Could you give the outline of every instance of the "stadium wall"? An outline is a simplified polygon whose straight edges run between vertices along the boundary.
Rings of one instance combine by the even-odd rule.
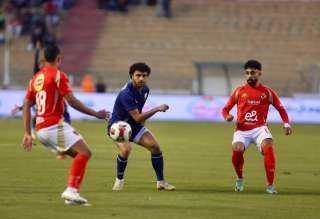
[[[157,120],[172,121],[176,120],[187,121],[223,121],[220,112],[229,97],[223,96],[204,96],[160,95],[150,95],[146,104],[143,110],[148,110],[158,105],[165,103],[169,105],[170,109],[165,113],[159,113],[152,117],[153,120]],[[281,98],[283,104],[287,110],[290,118],[293,123],[307,123],[320,124],[320,98],[306,97],[296,97],[292,98]],[[84,93],[76,92],[75,96],[85,103],[86,105],[95,109],[102,109],[104,108],[111,111],[116,97],[115,93],[100,94],[96,93]],[[11,117],[10,112],[15,104],[21,105],[24,97],[25,91],[20,91],[0,90],[0,117]],[[277,111],[271,106],[267,122],[276,123],[281,122],[281,119]],[[93,118],[76,111],[70,107],[69,109],[72,119],[93,119]],[[232,112],[235,113],[235,107]],[[21,113],[17,115],[21,117]]]

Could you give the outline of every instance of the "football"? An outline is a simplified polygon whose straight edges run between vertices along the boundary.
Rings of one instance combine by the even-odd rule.
[[[109,136],[112,137],[110,138],[117,142],[121,142],[128,141],[130,137],[132,132],[131,127],[127,122],[122,121],[118,121],[111,125],[109,132]]]

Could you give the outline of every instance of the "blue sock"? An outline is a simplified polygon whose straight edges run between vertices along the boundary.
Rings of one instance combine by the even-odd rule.
[[[163,162],[164,164],[162,153],[158,153],[160,154],[151,154],[151,157],[152,165],[155,171],[157,176],[157,180],[159,181],[164,180],[163,171],[163,165],[164,167]]]
[[[127,164],[127,158],[124,158],[119,155],[117,157],[117,178],[121,180],[122,179],[123,179],[124,174]]]

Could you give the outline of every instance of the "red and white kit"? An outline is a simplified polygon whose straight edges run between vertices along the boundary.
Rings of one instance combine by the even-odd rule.
[[[262,141],[267,138],[273,138],[267,126],[267,117],[270,104],[272,104],[278,111],[284,123],[287,124],[289,123],[289,119],[286,111],[282,105],[279,98],[276,94],[272,89],[265,86],[260,83],[257,86],[253,87],[247,84],[239,87],[235,89],[227,103],[224,107],[222,111],[223,117],[226,118],[231,110],[236,103],[237,105],[237,115],[236,130],[233,137],[233,143],[237,142],[241,142],[245,145],[246,149],[250,143],[254,143],[260,148]]]
[[[58,151],[66,151],[75,143],[83,137],[75,131],[69,124],[63,122],[64,102],[64,95],[73,91],[70,89],[67,76],[56,68],[48,66],[42,68],[39,72],[35,74],[31,80],[30,80],[26,95],[26,98],[31,101],[36,103],[37,108],[36,119],[36,128],[37,134],[41,142],[50,149],[55,152]]]

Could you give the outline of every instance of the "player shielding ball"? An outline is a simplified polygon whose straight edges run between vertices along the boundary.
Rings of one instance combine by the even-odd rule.
[[[233,106],[237,104],[237,113],[236,130],[233,137],[232,146],[233,150],[232,161],[237,177],[235,188],[235,191],[243,191],[244,189],[243,175],[244,157],[244,152],[252,142],[256,145],[264,157],[264,162],[267,181],[267,185],[266,192],[272,194],[276,194],[277,192],[274,185],[276,162],[273,143],[273,138],[267,126],[266,122],[268,113],[269,105],[273,105],[278,111],[284,123],[284,130],[286,135],[290,135],[292,130],[289,124],[289,119],[286,111],[282,105],[278,97],[274,91],[260,83],[259,80],[262,74],[262,68],[261,63],[255,60],[250,60],[245,63],[244,67],[246,78],[246,84],[235,89],[222,111],[222,115],[226,121],[231,122],[234,117],[229,113]]]
[[[74,108],[83,113],[102,119],[109,117],[109,113],[103,110],[97,112],[87,107],[75,98],[69,85],[67,75],[58,69],[61,61],[61,56],[59,48],[54,45],[50,45],[44,50],[45,64],[31,79],[24,99],[23,112],[24,134],[22,146],[28,151],[32,150],[33,140],[31,136],[30,117],[30,108],[35,104],[37,105],[36,122],[36,132],[38,137],[42,144],[52,151],[61,154],[66,154],[74,158],[70,170],[67,187],[61,196],[67,203],[80,204],[84,204],[88,201],[81,197],[79,193],[80,186],[83,179],[87,163],[91,156],[91,152],[87,144],[79,133],[78,133],[67,123],[63,122],[64,104],[64,98]]]
[[[119,153],[116,160],[117,164],[117,176],[113,188],[114,191],[119,191],[123,189],[124,181],[124,174],[132,147],[132,142],[133,142],[145,148],[151,152],[151,161],[157,177],[157,190],[175,190],[175,187],[165,181],[163,171],[164,164],[162,152],[159,144],[152,133],[144,126],[144,122],[158,112],[164,112],[169,109],[168,105],[163,104],[146,112],[142,112],[142,109],[149,95],[149,89],[146,84],[151,71],[150,67],[144,63],[134,63],[129,70],[129,75],[131,79],[122,89],[117,96],[114,106],[111,118],[108,125],[108,134],[113,123],[120,121],[124,121],[131,125],[132,134],[128,142],[115,142],[119,149]]]

